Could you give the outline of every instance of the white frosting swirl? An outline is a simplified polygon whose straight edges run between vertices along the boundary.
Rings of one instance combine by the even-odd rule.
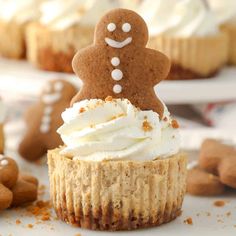
[[[127,160],[152,160],[158,158],[162,158],[173,155],[179,151],[180,141],[179,133],[178,129],[172,127],[172,121],[169,112],[165,106],[164,119],[160,121],[158,113],[151,111],[141,111],[134,106],[126,99],[114,99],[110,101],[105,101],[97,99],[84,100],[75,104],[62,113],[64,124],[57,130],[66,146],[61,153],[79,160],[101,161],[106,160],[116,160],[120,159]]]
[[[40,12],[39,7],[43,0],[25,0],[21,1],[17,0],[6,0],[0,2],[0,19],[9,22],[9,21],[13,21],[17,22],[21,24],[25,23],[29,21],[38,19],[40,15]]]
[[[225,1],[219,0],[208,0],[210,5],[210,6],[215,13],[217,18],[218,23],[221,24],[227,23],[231,24],[236,25],[236,1],[234,0],[223,0]]]
[[[42,16],[40,20],[41,23],[50,27],[56,30],[62,30],[67,28],[75,24],[79,23],[83,25],[90,26],[95,26],[99,18],[109,9],[117,7],[116,1],[108,0],[85,0],[87,1],[81,0],[52,0],[42,4],[41,8]]]
[[[140,7],[138,11],[142,15],[149,27],[150,35],[154,36],[160,34],[181,37],[200,36],[215,35],[218,31],[218,27],[215,16],[209,9],[206,5],[203,0],[154,0],[156,1],[148,0],[144,0]]]

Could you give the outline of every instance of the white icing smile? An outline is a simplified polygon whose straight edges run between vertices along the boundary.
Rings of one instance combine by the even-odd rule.
[[[124,40],[120,42],[106,37],[105,40],[105,41],[110,47],[117,48],[122,48],[126,46],[132,42],[132,37],[129,37]]]

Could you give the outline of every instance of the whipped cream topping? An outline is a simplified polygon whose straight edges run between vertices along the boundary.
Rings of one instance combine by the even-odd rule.
[[[138,10],[146,22],[149,27],[150,35],[153,36],[160,34],[180,37],[201,36],[215,35],[218,31],[218,27],[215,15],[209,8],[204,0],[154,0],[156,1],[148,0],[144,0]]]
[[[144,161],[167,157],[177,153],[180,148],[180,140],[178,128],[173,125],[173,121],[166,107],[164,113],[162,121],[159,119],[159,115],[155,112],[151,110],[145,111],[140,110],[131,104],[129,100],[125,99],[108,99],[104,100],[96,99],[82,101],[74,104],[73,107],[66,109],[62,114],[64,124],[57,130],[66,146],[60,153],[79,160],[99,161],[108,160],[140,160]]]
[[[9,21],[13,21],[17,22],[21,24],[26,23],[26,22],[38,19],[40,16],[40,9],[39,11],[40,4],[44,1],[42,0],[25,0],[21,1],[17,0],[6,0],[0,2],[0,19],[9,22]]]
[[[218,23],[221,24],[227,23],[231,24],[236,25],[236,1],[234,0],[223,0],[225,1],[219,0],[208,0],[211,8],[212,8],[213,12],[215,12]]]
[[[4,122],[6,110],[5,111],[5,107],[0,97],[0,124],[2,124]]]
[[[56,30],[62,30],[67,28],[75,24],[79,23],[83,25],[90,26],[94,26],[100,17],[108,10],[113,8],[118,7],[117,2],[113,0],[85,0],[87,1],[81,0],[53,0],[45,2],[41,6],[41,10],[42,16],[40,19],[41,23],[50,27]]]

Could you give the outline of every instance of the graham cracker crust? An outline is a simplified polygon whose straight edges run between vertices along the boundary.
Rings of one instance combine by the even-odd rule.
[[[107,210],[105,216],[100,208],[96,214],[98,217],[93,216],[92,212],[88,215],[83,215],[83,212],[81,211],[79,216],[76,216],[75,212],[69,212],[66,207],[63,209],[61,208],[55,209],[58,218],[67,223],[73,226],[78,227],[94,230],[105,231],[116,231],[133,230],[142,228],[146,228],[158,226],[167,223],[176,219],[182,213],[181,209],[176,206],[172,208],[171,214],[167,214],[169,210],[164,211],[164,215],[160,212],[154,221],[151,217],[146,222],[141,214],[140,214],[138,218],[131,212],[129,215],[128,220],[123,220],[121,216],[117,216],[117,221],[111,220],[114,213],[113,209],[110,204]],[[62,204],[66,205],[66,201]]]
[[[76,49],[74,49],[70,48],[66,53],[61,51],[62,52],[58,52],[54,51],[50,48],[39,48],[37,54],[37,63],[38,67],[44,70],[61,72],[72,73],[73,73],[72,65],[71,63],[74,56],[76,52]]]
[[[170,72],[166,80],[185,80],[202,79],[206,79],[214,77],[220,71],[218,70],[217,70],[211,73],[206,76],[199,73],[193,71],[189,69],[186,69],[181,66],[176,64],[172,64]]]

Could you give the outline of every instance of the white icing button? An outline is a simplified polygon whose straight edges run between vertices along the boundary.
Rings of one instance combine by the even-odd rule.
[[[120,63],[120,59],[117,57],[113,57],[111,60],[111,64],[114,66],[118,66]]]
[[[46,108],[45,106],[44,113],[46,115],[48,115],[52,113],[53,108],[51,106],[47,106]]]
[[[122,26],[123,33],[124,32],[129,32],[131,29],[131,25],[128,23],[124,23]]]
[[[8,160],[2,160],[0,163],[0,165],[4,166],[8,165]]]
[[[113,23],[109,23],[107,26],[107,30],[110,32],[112,32],[116,29],[116,25]]]
[[[118,84],[116,84],[115,86],[114,84],[113,91],[113,92],[119,94],[117,93],[121,93],[122,89],[122,86]]]
[[[57,81],[54,85],[54,89],[58,92],[62,91],[63,87],[64,87],[63,83],[58,81],[58,83]]]
[[[46,123],[45,124],[47,123],[48,125],[51,121],[51,120],[50,116],[43,116],[42,121],[42,123]]]
[[[123,72],[122,71],[118,69],[114,69],[111,74],[112,78],[117,81],[121,80],[123,77]]]
[[[4,158],[5,158],[5,156],[1,154],[0,155],[0,160]]]
[[[45,133],[49,132],[50,128],[49,124],[47,124],[43,123],[42,125],[41,123],[40,130],[41,133]]]

